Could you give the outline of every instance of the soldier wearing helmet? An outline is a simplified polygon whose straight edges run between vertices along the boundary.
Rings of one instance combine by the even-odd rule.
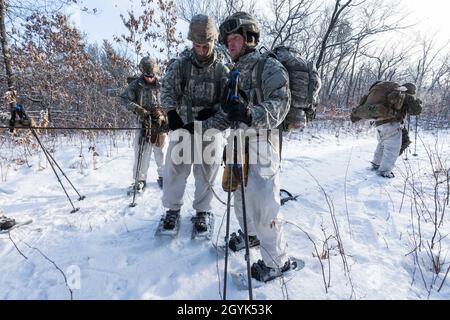
[[[185,134],[189,142],[194,131],[194,121],[201,121],[203,129],[215,128],[218,122],[224,122],[224,115],[219,114],[220,106],[220,99],[227,80],[228,70],[221,60],[215,48],[215,42],[218,36],[216,27],[212,18],[201,14],[193,17],[189,26],[188,39],[192,41],[192,49],[186,51],[169,66],[162,82],[161,98],[162,104],[168,116],[168,126],[172,132],[166,160],[165,179],[162,202],[167,210],[160,229],[164,232],[172,233],[177,230],[187,179],[193,167],[193,172],[195,180],[195,191],[193,205],[196,215],[193,220],[195,232],[202,233],[208,232],[209,221],[212,221],[211,202],[213,195],[212,186],[216,177],[221,162],[209,164],[204,162],[192,164],[192,161],[175,162],[172,152],[176,153],[178,143],[182,141]],[[202,154],[205,149],[217,149],[220,145],[220,135],[215,135],[211,142],[203,141],[201,145],[195,144],[190,154]]]
[[[133,169],[133,183],[128,191],[129,196],[135,190],[139,192],[143,190],[146,186],[147,174],[150,162],[151,155],[153,150],[157,167],[158,178],[157,182],[162,189],[163,183],[163,176],[165,156],[167,149],[167,134],[164,130],[166,121],[166,116],[160,105],[160,85],[158,79],[159,67],[155,60],[149,57],[143,57],[139,63],[140,77],[130,83],[125,91],[121,96],[123,106],[128,110],[136,114],[143,129],[140,131],[136,131],[134,142],[134,153],[135,157]]]
[[[226,46],[230,55],[235,63],[234,68],[240,72],[238,84],[240,95],[239,101],[232,99],[227,100],[221,105],[229,123],[238,123],[240,128],[245,129],[253,129],[254,134],[247,130],[245,135],[249,137],[248,154],[250,159],[258,159],[249,163],[245,199],[246,205],[249,242],[251,246],[261,245],[261,260],[253,264],[251,270],[252,277],[260,281],[269,281],[279,276],[292,266],[286,255],[286,244],[283,239],[282,226],[278,220],[280,216],[279,151],[279,142],[277,129],[285,118],[290,106],[289,76],[287,71],[280,62],[266,54],[262,54],[256,49],[260,36],[260,30],[254,18],[246,12],[237,12],[227,18],[220,26],[220,42]],[[241,186],[234,193],[234,209],[242,230],[244,226]],[[228,246],[235,251],[243,248],[245,234],[241,230],[232,234]],[[261,79],[257,81],[256,72],[261,69]]]

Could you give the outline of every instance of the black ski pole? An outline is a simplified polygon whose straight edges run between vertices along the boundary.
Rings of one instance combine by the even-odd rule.
[[[46,155],[47,158],[50,158],[59,170],[63,176],[69,183],[70,185],[77,194],[79,198],[78,197],[78,201],[81,201],[85,199],[85,196],[80,194],[71,181],[50,153],[43,145],[42,143],[39,143],[41,147]],[[16,108],[16,109],[19,116],[22,120],[28,120],[30,119],[22,106]],[[36,139],[40,141],[36,132],[34,129],[34,127],[30,127],[31,130]]]
[[[56,177],[68,199],[73,209],[71,212],[72,213],[79,211],[79,208],[75,208],[75,207],[63,184],[59,176],[54,167],[52,159],[49,157],[49,153],[43,145],[41,141],[36,133],[33,128],[30,128],[31,131],[33,135],[42,149]]]
[[[408,134],[409,136],[410,126],[410,116],[408,113],[407,122],[407,128]],[[408,160],[408,156],[409,146],[408,146],[405,151],[405,160]],[[402,144],[403,142],[403,132],[402,134]]]
[[[136,190],[138,183],[139,173],[141,168],[142,156],[145,141],[147,128],[143,128],[140,133],[139,144],[138,157],[136,169],[135,174],[135,178],[133,194],[133,199],[129,206],[131,207],[135,207],[137,205],[135,201],[136,197]]]
[[[240,182],[241,190],[242,204],[243,216],[244,226],[245,242],[245,246],[246,250],[245,259],[247,263],[247,274],[248,282],[249,296],[249,300],[253,300],[252,288],[251,275],[250,254],[249,245],[249,239],[248,235],[247,218],[246,210],[245,195],[244,170],[243,164],[236,164],[238,174]],[[242,160],[244,163],[245,155],[245,142],[244,144],[244,150]],[[235,144],[237,139],[235,136]]]
[[[233,136],[232,151],[232,155],[234,159],[234,163],[229,167],[233,170],[229,171],[230,176],[236,171],[238,175],[238,184],[240,183],[241,187],[242,205],[244,225],[245,244],[246,250],[245,259],[247,263],[247,275],[249,294],[249,300],[253,300],[251,276],[250,257],[247,221],[245,197],[245,187],[243,175],[243,165],[240,165],[238,160],[245,161],[245,142],[244,145],[244,152],[241,152],[244,156],[238,159],[237,154],[237,136]],[[239,102],[239,77],[240,73],[236,68],[230,71],[230,89],[232,89],[228,97],[227,102],[233,104]],[[232,179],[229,177],[228,184],[228,191],[227,216],[226,245],[224,285],[224,299],[226,299],[226,286],[228,259],[228,245],[229,229],[231,186]],[[233,124],[234,134],[237,134],[238,123]]]
[[[415,141],[414,152],[413,156],[418,156],[416,146],[417,148],[417,143],[418,127],[418,120],[419,116],[416,116],[415,129]]]
[[[73,189],[77,194],[79,196],[78,201],[81,201],[85,199],[86,198],[84,195],[82,196],[75,187],[62,169],[53,157],[48,150],[44,150],[46,151],[48,156],[52,159],[54,163],[60,171],[65,178],[69,183]],[[35,136],[37,136],[36,132],[35,134],[34,132]],[[35,130],[33,129],[32,129],[33,131]]]
[[[228,248],[229,240],[230,219],[231,203],[231,191],[233,172],[233,165],[234,164],[231,163],[227,164],[228,172],[228,176],[227,183],[228,187],[227,192],[227,211],[226,224],[225,247],[225,254],[224,279],[223,300],[226,300],[227,292],[227,282],[228,264],[229,246]],[[234,139],[233,141],[233,146],[234,144]]]

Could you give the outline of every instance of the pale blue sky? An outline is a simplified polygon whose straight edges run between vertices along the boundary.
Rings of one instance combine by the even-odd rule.
[[[100,12],[95,15],[90,15],[82,13],[76,10],[71,10],[73,19],[80,29],[87,33],[89,42],[97,42],[101,44],[103,39],[107,39],[112,40],[114,34],[118,35],[125,31],[120,18],[120,13],[126,13],[126,10],[132,7],[134,2],[134,9],[138,12],[140,0],[84,0],[85,5],[91,8],[97,8]],[[446,0],[398,0],[407,11],[412,12],[409,16],[410,20],[418,23],[417,28],[422,32],[430,35],[437,34],[436,37],[440,43],[446,43],[450,38],[450,20],[448,17],[450,10],[450,1]],[[186,36],[187,26],[183,21],[179,29]]]

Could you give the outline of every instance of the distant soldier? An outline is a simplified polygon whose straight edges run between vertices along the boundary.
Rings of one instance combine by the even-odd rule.
[[[142,74],[139,78],[131,82],[124,93],[121,96],[123,106],[128,110],[138,115],[143,130],[136,132],[134,142],[134,152],[135,156],[133,170],[133,177],[137,183],[133,182],[128,192],[129,196],[135,189],[138,193],[146,187],[147,174],[150,162],[152,150],[154,154],[157,167],[158,176],[157,183],[162,189],[165,157],[167,149],[167,133],[164,132],[164,126],[166,123],[166,117],[164,112],[160,106],[160,84],[157,77],[159,68],[155,60],[149,57],[145,57],[140,61],[139,68]]]
[[[377,134],[378,144],[372,162],[372,169],[376,171],[378,175],[388,178],[395,177],[392,171],[398,157],[407,147],[410,143],[408,133],[404,125],[406,114],[419,115],[422,110],[422,101],[415,97],[416,91],[416,86],[411,83],[406,83],[400,86],[397,82],[384,82],[378,81],[370,87],[368,95],[363,96],[358,107],[353,109],[351,115],[351,121],[356,122],[363,119],[375,119],[374,124],[377,130]]]

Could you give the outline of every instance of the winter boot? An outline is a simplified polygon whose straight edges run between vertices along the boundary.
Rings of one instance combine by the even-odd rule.
[[[163,178],[162,177],[158,177],[157,182],[161,190],[162,188],[163,190]]]
[[[16,223],[15,219],[9,218],[3,215],[1,216],[0,217],[0,230],[7,230],[13,227]]]
[[[258,262],[253,264],[251,268],[251,274],[252,278],[262,282],[267,282],[272,280],[280,276],[285,272],[291,269],[291,263],[289,259],[288,259],[284,265],[280,268],[271,268],[266,265],[263,260],[258,260]]]
[[[238,234],[237,234],[233,232],[230,236],[229,245],[229,247],[232,251],[236,252],[245,248],[245,238],[244,233],[240,230],[238,230]],[[254,236],[249,236],[249,248],[253,247],[258,246],[260,245],[260,241],[257,237],[256,235]]]
[[[145,189],[146,185],[146,181],[142,180],[139,180],[137,184],[133,183],[132,184],[129,188],[128,192],[126,193],[130,196],[131,194],[132,196],[135,190],[137,194],[141,192]]]
[[[163,222],[163,228],[166,230],[173,230],[177,225],[177,223],[180,217],[180,210],[168,210],[166,213],[166,215]]]
[[[194,223],[194,227],[198,233],[202,233],[207,231],[208,229],[208,222],[207,220],[209,219],[208,214],[209,216],[209,212],[197,212],[195,217],[192,218],[192,222]]]

